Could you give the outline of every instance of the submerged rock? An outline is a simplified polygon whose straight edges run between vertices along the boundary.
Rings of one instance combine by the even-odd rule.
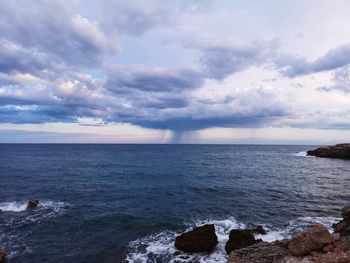
[[[277,241],[270,243],[264,242],[260,242],[256,244],[252,245],[248,247],[235,250],[229,255],[228,263],[280,263],[288,255],[288,251],[287,247],[288,241]]]
[[[252,230],[246,230],[248,229],[243,230],[235,229],[230,231],[229,238],[225,246],[226,253],[229,254],[234,250],[246,247],[254,244],[258,242],[255,238]]]
[[[314,150],[307,151],[307,155],[319,157],[330,158],[346,159],[350,159],[350,144],[336,144],[338,145],[323,147],[321,147]]]
[[[215,248],[218,242],[217,237],[215,233],[215,228],[213,224],[208,224],[195,228],[191,231],[182,234],[176,238],[175,243],[175,247],[180,250],[191,253],[206,252],[212,252]]]
[[[27,205],[26,209],[33,209],[38,207],[39,203],[39,201],[37,200],[32,200],[28,202]]]
[[[313,251],[321,249],[325,246],[332,243],[333,239],[327,228],[319,224],[316,224],[293,236],[290,241],[288,248],[290,253],[295,256],[301,256],[306,255]]]
[[[0,263],[5,263],[5,255],[6,257],[5,251],[5,247],[4,246],[0,246]]]

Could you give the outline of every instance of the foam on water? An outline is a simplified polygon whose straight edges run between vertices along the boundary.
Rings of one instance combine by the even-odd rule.
[[[15,201],[11,202],[6,202],[0,203],[0,210],[3,212],[21,212],[26,210],[27,205],[27,201],[23,201],[17,202],[18,201]],[[65,204],[62,202],[58,202],[47,200],[43,200],[45,201],[40,201],[39,206],[38,204],[38,209],[51,209],[55,211],[58,211],[62,209],[60,208],[63,208]]]
[[[256,235],[256,238],[261,238],[263,241],[270,242],[278,240],[287,239],[291,237],[294,234],[301,231],[307,227],[313,224],[321,224],[325,226],[330,232],[334,232],[333,231],[332,225],[340,220],[340,218],[330,217],[300,217],[294,220],[291,220],[285,228],[280,228],[272,227],[268,225],[263,225],[266,230],[268,231],[266,235]]]
[[[294,156],[301,157],[315,157],[313,156],[307,155],[307,152],[305,151],[300,151],[302,152],[293,153]]]
[[[36,224],[38,224],[41,222],[57,216],[63,213],[68,204],[56,201],[48,200],[40,200],[37,209],[26,210],[27,205],[27,201],[20,201],[6,202],[0,203],[0,208],[2,212],[0,212],[1,219],[0,224],[0,229],[4,229],[5,233],[0,233],[0,243],[10,247],[10,250],[8,251],[7,258],[10,259],[14,258],[18,253],[23,253],[23,251],[29,251],[30,247],[27,246],[23,240],[23,233],[17,231],[25,226]]]
[[[219,242],[214,252],[210,254],[187,254],[175,249],[174,245],[175,237],[181,233],[178,232],[166,231],[139,239],[134,241],[129,244],[129,253],[126,258],[126,262],[140,263],[161,262],[169,262],[173,263],[192,262],[204,263],[215,262],[226,262],[227,256],[224,248],[227,241],[229,233],[231,229],[242,229],[247,228],[245,224],[236,220],[233,217],[225,220],[208,220],[196,222],[196,224],[189,227],[188,230],[192,229],[195,226],[199,226],[205,224],[214,224]],[[325,225],[332,232],[332,224],[338,221],[340,218],[328,217],[301,217],[294,220],[291,220],[285,228],[277,228],[267,225],[262,224],[268,232],[266,235],[256,235],[256,238],[260,238],[264,241],[269,242],[289,238],[295,233],[313,224],[318,223]]]
[[[4,212],[20,212],[26,210],[27,204],[26,202],[6,202],[4,203],[0,203],[0,210]]]

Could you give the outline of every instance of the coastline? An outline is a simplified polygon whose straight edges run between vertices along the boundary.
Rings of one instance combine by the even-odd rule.
[[[230,231],[229,238],[225,246],[226,253],[229,255],[227,263],[345,263],[350,262],[350,204],[343,206],[341,211],[342,219],[333,225],[333,230],[329,231],[324,225],[315,223],[294,234],[289,238],[271,242],[266,242],[256,236],[261,237],[269,233],[262,226],[258,226],[248,229],[233,229]],[[175,244],[176,248],[190,254],[197,253],[212,253],[218,244],[215,228],[213,224],[207,224],[195,228],[176,237]]]

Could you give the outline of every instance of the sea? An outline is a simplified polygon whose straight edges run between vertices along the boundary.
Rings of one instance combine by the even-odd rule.
[[[320,223],[332,230],[332,224],[339,220],[341,207],[350,201],[350,161],[311,157],[306,156],[306,151],[317,146],[269,145],[193,145],[171,144],[160,145],[140,144],[0,144],[0,236],[0,245],[6,246],[8,263],[50,263],[63,262],[68,263],[167,262],[226,262],[227,258],[224,248],[230,230],[262,225],[269,231],[267,235],[257,237],[269,242],[286,238],[311,224]],[[210,254],[185,254],[173,248],[175,237],[185,231],[207,223],[214,224],[219,243],[215,251]],[[40,200],[38,209],[26,210],[27,200]]]

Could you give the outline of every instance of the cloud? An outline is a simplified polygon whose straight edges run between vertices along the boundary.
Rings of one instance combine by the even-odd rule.
[[[259,66],[271,63],[271,58],[275,57],[276,50],[279,45],[279,40],[265,41],[249,41],[238,38],[224,38],[220,40],[212,38],[202,38],[195,35],[186,35],[184,36],[180,36],[180,40],[183,46],[186,48],[197,50],[199,54],[198,62],[202,72],[208,78],[219,80],[223,80],[228,76],[239,72],[254,66]]]
[[[272,92],[267,88],[261,87],[252,91],[238,91],[233,94],[225,97],[220,101],[214,98],[208,98],[204,100],[194,95],[190,96],[187,95],[189,102],[186,107],[154,109],[153,107],[143,107],[141,109],[137,103],[127,112],[125,111],[123,115],[116,115],[114,120],[127,122],[149,128],[160,129],[169,129],[174,131],[193,130],[197,130],[210,127],[260,127],[265,125],[274,123],[276,120],[289,114],[285,105],[281,104]],[[137,114],[132,110],[137,109]]]
[[[193,70],[185,69],[167,69],[156,67],[152,67],[136,66],[132,67],[118,67],[110,72],[108,82],[108,88],[116,93],[131,89],[146,92],[179,92],[200,87],[203,82],[203,77],[200,73]]]
[[[325,104],[320,105],[316,102],[310,107],[310,99],[299,102],[302,95],[314,99],[313,95],[325,97],[325,93],[314,91],[327,77],[310,76],[308,81],[304,75],[335,70],[331,85],[324,84],[323,91],[336,90],[349,92],[349,79],[350,45],[344,45],[331,49],[323,55],[317,52],[311,55],[318,58],[312,61],[293,55],[279,43],[279,36],[274,32],[255,38],[258,34],[249,26],[241,28],[243,24],[237,22],[254,17],[253,26],[262,16],[256,9],[235,4],[221,4],[198,1],[110,1],[86,3],[82,1],[0,1],[0,123],[80,122],[84,118],[95,118],[104,123],[110,122],[127,123],[154,129],[168,129],[176,131],[174,139],[181,139],[183,131],[217,127],[254,127],[277,126],[347,127],[346,121],[342,122],[340,113],[345,113],[344,104],[338,105],[338,99],[347,102],[348,97],[334,98],[332,116],[324,126],[317,117],[318,112],[326,114],[322,109],[327,108],[328,98],[317,98]],[[308,32],[296,37],[297,32],[287,32],[293,38],[291,45],[309,40]],[[311,77],[320,78],[316,85],[309,86]],[[237,15],[237,20],[230,21],[232,14]],[[297,83],[290,79],[300,75]],[[295,53],[302,53],[296,45]]]
[[[282,54],[278,55],[275,59],[275,63],[277,67],[283,74],[289,77],[294,77],[309,74],[332,70],[334,70],[345,66],[350,63],[350,44],[345,44],[347,45],[342,45],[335,48],[331,49],[324,55],[311,62],[307,61],[305,58]]]
[[[343,92],[348,93],[350,92],[350,68],[349,66],[345,66],[345,67],[339,69],[334,72],[332,81],[333,83],[332,85],[319,87],[318,90],[321,91],[329,92],[338,90]]]
[[[208,77],[221,80],[230,75],[245,69],[253,65],[259,64],[262,58],[263,48],[257,43],[250,43],[240,44],[236,45],[235,43],[228,45],[218,43],[207,46],[200,49],[200,53],[201,53],[199,61],[200,61]]]
[[[211,5],[212,0],[193,0],[189,1],[185,0],[171,1],[154,0],[152,1],[138,0],[130,2],[122,1],[110,1],[101,1],[102,10],[101,11],[104,17],[103,22],[110,32],[115,32],[119,34],[123,34],[137,36],[142,35],[151,30],[159,27],[163,28],[170,27],[179,26],[182,17],[187,14],[191,15],[202,11]]]
[[[6,42],[2,41],[2,46],[8,47],[6,53],[2,52],[3,57],[11,48],[26,54],[16,53],[17,57],[2,58],[8,63],[12,62],[13,69],[19,68],[23,71],[25,66],[31,67],[29,64],[35,62],[37,57],[44,57],[57,63],[63,63],[71,65],[79,65],[84,67],[91,66],[98,66],[101,62],[103,57],[110,52],[117,50],[118,46],[116,42],[108,37],[98,24],[80,15],[76,10],[80,10],[78,4],[73,1],[69,3],[64,3],[60,1],[0,1],[0,28],[2,37],[6,36]],[[36,57],[30,56],[33,52]],[[7,65],[5,69],[10,67],[11,65]],[[13,55],[11,51],[9,55]]]

